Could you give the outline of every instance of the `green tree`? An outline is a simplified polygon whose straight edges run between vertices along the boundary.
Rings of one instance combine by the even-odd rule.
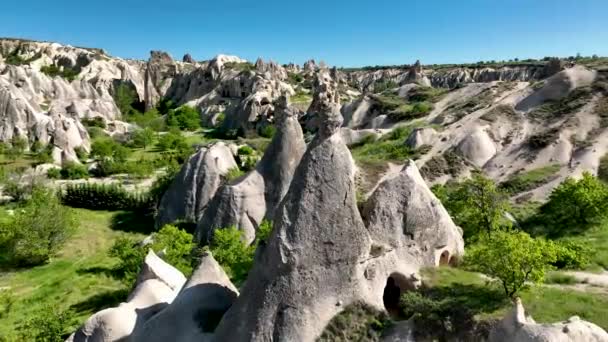
[[[195,130],[201,128],[201,120],[199,112],[195,108],[187,106],[182,106],[174,110],[170,110],[167,115],[167,125],[170,127],[177,127],[182,130],[194,131]]]
[[[165,261],[178,269],[188,277],[192,271],[192,252],[194,244],[192,235],[183,230],[171,225],[165,225],[157,232],[152,235],[153,244],[142,246],[138,240],[126,237],[122,237],[118,238],[110,249],[109,255],[116,258],[120,261],[114,266],[113,270],[114,276],[121,280],[129,286],[133,284],[141,268],[142,264],[149,249],[151,249],[158,254],[162,251],[162,257]]]
[[[504,290],[507,297],[513,298],[517,293],[527,282],[540,283],[544,280],[545,272],[552,268],[551,264],[556,262],[556,248],[552,243],[541,239],[532,238],[526,232],[514,232],[496,231],[489,237],[484,239],[470,248],[465,256],[465,265],[474,270],[498,279]]]
[[[188,148],[188,145],[186,139],[183,135],[179,130],[175,128],[165,134],[160,135],[157,144],[160,150],[164,151],[171,150],[184,150]]]
[[[86,179],[89,175],[87,167],[85,165],[69,162],[63,166],[60,172],[61,178],[64,179],[68,179],[72,180],[79,179]]]
[[[252,266],[255,246],[250,246],[243,241],[242,231],[233,226],[215,230],[212,240],[210,244],[210,249],[215,259],[222,267],[233,282],[238,285],[243,283],[246,280],[248,273]]]
[[[130,150],[126,147],[118,143],[110,138],[105,137],[103,138],[95,139],[91,146],[91,151],[90,156],[94,158],[99,161],[106,159],[110,159],[116,162],[126,162],[130,154]]]
[[[133,138],[133,141],[136,147],[142,147],[145,149],[152,144],[156,135],[156,134],[152,128],[148,127],[144,128],[144,129],[136,131]]]
[[[115,96],[114,95],[116,104],[123,116],[127,117],[127,116],[131,115],[135,111],[133,107],[133,103],[137,101],[137,93],[133,88],[128,85],[123,83],[119,85],[116,89]]]
[[[488,237],[493,232],[502,228],[510,228],[510,222],[506,220],[504,214],[510,210],[510,206],[507,195],[501,190],[497,188],[496,183],[480,174],[474,174],[472,178],[460,183],[453,183],[443,186],[434,186],[433,190],[435,194],[440,200],[452,216],[456,224],[463,228],[465,238],[470,241],[476,240],[483,231]]]
[[[592,224],[597,223],[604,219],[608,216],[608,186],[588,172],[584,172],[581,179],[577,180],[569,177],[553,190],[548,201],[541,209],[544,214],[550,221],[553,225],[555,230],[552,234],[560,234],[564,233],[568,230],[572,231],[580,227],[586,227]]]
[[[71,210],[61,204],[59,199],[53,191],[40,187],[35,187],[32,192],[31,197],[16,213],[14,217],[7,223],[0,226],[0,260],[11,265],[23,266],[44,264],[55,255],[76,229],[77,225]]]
[[[74,313],[69,310],[58,312],[57,308],[47,305],[35,312],[32,317],[27,319],[22,325],[18,327],[19,336],[22,341],[49,342],[62,342],[65,340],[64,336],[69,333],[71,329],[73,329],[76,322]]]

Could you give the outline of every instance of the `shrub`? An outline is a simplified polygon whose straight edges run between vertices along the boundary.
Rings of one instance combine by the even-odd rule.
[[[566,240],[567,241],[558,241],[556,244],[556,261],[552,264],[559,269],[585,269],[590,263],[590,257],[594,251],[589,247],[579,242]]]
[[[129,286],[133,284],[149,249],[151,249],[162,256],[165,261],[175,267],[187,276],[191,275],[192,269],[192,251],[194,247],[193,236],[185,231],[178,228],[172,225],[165,225],[157,232],[152,235],[152,243],[149,245],[143,245],[134,239],[126,237],[121,237],[117,239],[109,251],[109,255],[118,259],[118,263],[113,268],[113,275]]]
[[[92,118],[86,118],[81,120],[82,124],[86,127],[97,127],[102,129],[106,129],[106,124],[103,118],[101,117],[94,117]]]
[[[180,131],[174,129],[169,132],[160,136],[157,143],[158,148],[163,151],[172,150],[184,150],[189,147],[187,143],[186,139]]]
[[[0,227],[0,260],[11,265],[21,266],[36,265],[48,262],[59,250],[75,230],[77,225],[72,212],[69,208],[63,207],[58,197],[50,190],[37,186],[33,191],[30,199],[18,210],[12,220]]]
[[[19,336],[22,341],[59,342],[63,342],[74,326],[76,322],[74,313],[70,310],[64,311],[58,311],[56,307],[48,305],[35,312],[32,317],[26,320],[22,325],[18,327]]]
[[[91,146],[91,151],[90,156],[94,158],[99,161],[100,160],[109,159],[118,162],[125,162],[130,154],[131,152],[128,148],[120,144],[114,140],[110,138],[99,138],[94,140]]]
[[[66,163],[60,171],[61,179],[68,179],[72,180],[79,179],[85,179],[89,176],[87,167],[85,165],[73,163]]]
[[[462,227],[464,232],[464,238],[469,241],[473,241],[479,238],[481,233],[485,232],[488,236],[497,230],[510,227],[510,222],[504,218],[504,214],[510,210],[510,206],[508,198],[504,192],[500,190],[492,180],[480,174],[474,174],[472,178],[468,179],[461,183],[450,183],[444,186],[438,185],[432,188],[435,194],[440,200],[453,218],[456,224]]]
[[[138,97],[137,93],[135,89],[126,83],[122,83],[116,87],[114,96],[115,102],[120,111],[126,119],[129,115],[137,113],[137,111],[133,108],[133,104],[137,102]]]
[[[582,178],[578,180],[572,178],[568,178],[553,190],[548,201],[541,209],[543,214],[554,226],[553,234],[558,234],[575,231],[580,228],[586,228],[591,224],[599,222],[608,215],[608,186],[592,175],[588,172],[584,172]]]
[[[180,270],[184,275],[189,276],[192,272],[192,251],[195,246],[193,240],[193,236],[184,230],[179,229],[175,226],[171,225],[164,225],[158,232],[153,235],[153,242],[150,248],[157,252],[164,251],[163,259],[173,266]]]
[[[60,179],[61,177],[61,169],[59,168],[53,167],[55,168],[50,168],[47,172],[47,177],[50,179]]]
[[[259,131],[260,136],[267,138],[272,138],[276,132],[276,127],[273,125],[266,125]]]
[[[608,182],[608,154],[606,154],[600,159],[600,163],[598,169],[598,178],[605,182]]]
[[[77,76],[79,72],[75,69],[70,67],[65,66],[61,68],[55,65],[48,65],[46,66],[42,66],[40,69],[41,72],[51,77],[55,77],[59,76],[64,78],[70,82],[74,80]]]
[[[167,126],[172,127],[176,127],[182,130],[194,131],[195,130],[201,128],[201,120],[199,112],[194,108],[187,106],[182,106],[174,110],[170,110],[167,115]]]
[[[81,162],[85,162],[88,158],[88,154],[86,150],[83,147],[79,146],[74,149],[76,155]]]
[[[260,224],[256,232],[256,238],[255,243],[256,245],[260,243],[261,242],[266,242],[270,236],[270,233],[271,235],[273,229],[273,225],[271,221],[264,219]]]
[[[557,259],[555,246],[551,243],[541,239],[534,239],[524,232],[510,232],[498,231],[493,233],[491,237],[484,239],[469,249],[465,257],[465,264],[474,271],[481,272],[497,279],[501,284],[507,297],[513,298],[522,287],[528,282],[539,283],[544,280],[545,273]]]
[[[45,146],[39,146],[41,147],[36,146],[36,151],[33,156],[37,164],[42,164],[51,163],[53,162],[53,158],[52,153],[54,148],[52,144],[48,144]]]
[[[577,279],[574,276],[566,274],[554,272],[547,274],[546,281],[546,283],[551,284],[572,285],[578,283]]]
[[[62,195],[61,199],[63,203],[72,207],[89,209],[94,210],[126,210],[138,212],[145,214],[153,212],[155,205],[154,201],[146,194],[134,193],[128,191],[119,185],[111,185],[86,183],[80,184],[71,184],[66,187]]]
[[[255,153],[254,149],[249,146],[245,145],[238,148],[237,155],[241,156],[245,156],[252,155]]]
[[[123,281],[127,286],[131,286],[135,281],[140,270],[146,254],[146,250],[140,246],[137,240],[127,237],[119,237],[113,244],[108,253],[109,256],[119,259],[118,263],[113,266],[113,276]]]
[[[215,230],[213,237],[210,244],[210,249],[216,261],[219,263],[230,278],[237,286],[243,283],[246,279],[249,271],[253,263],[253,258],[255,250],[255,246],[248,246],[242,239],[242,232],[234,226]]]
[[[227,181],[231,181],[240,177],[244,175],[246,173],[237,167],[236,167],[229,169],[225,176],[224,176]]]
[[[133,137],[133,142],[134,146],[139,147],[143,147],[144,149],[152,144],[154,140],[156,135],[153,129],[149,127],[146,128],[141,130],[136,131]]]

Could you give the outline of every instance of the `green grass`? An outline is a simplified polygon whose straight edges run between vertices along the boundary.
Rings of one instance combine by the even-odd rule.
[[[545,282],[549,284],[553,284],[570,285],[578,283],[578,280],[574,276],[566,274],[559,272],[550,272],[546,277]]]
[[[579,242],[586,246],[591,248],[593,251],[590,256],[591,263],[590,268],[599,268],[608,269],[608,249],[606,244],[608,240],[608,221],[606,221],[601,224],[587,229],[581,233],[574,236],[561,238],[564,240],[570,240]]]
[[[9,271],[0,273],[0,288],[10,288],[15,301],[8,314],[0,318],[0,337],[12,335],[20,322],[32,316],[34,312],[47,305],[52,305],[58,312],[71,308],[75,313],[78,322],[82,322],[93,313],[103,308],[112,306],[126,299],[129,290],[119,281],[111,277],[108,271],[115,261],[106,254],[116,237],[127,235],[143,239],[143,235],[116,231],[111,230],[114,212],[75,209],[80,225],[76,234],[64,247],[58,256],[48,264],[31,268]]]
[[[532,316],[538,323],[551,323],[564,320],[572,316],[577,315],[606,329],[608,328],[608,295],[600,293],[589,293],[545,286],[537,286],[524,289],[520,293],[520,297],[528,314]],[[426,285],[432,288],[441,288],[446,296],[458,296],[459,302],[473,309],[477,313],[476,318],[481,320],[490,319],[501,319],[511,308],[511,304],[502,296],[499,288],[492,285],[478,274],[454,268],[442,267],[434,269],[423,270],[423,278]],[[491,293],[496,290],[496,294]]]
[[[555,179],[561,167],[558,165],[554,164],[543,167],[530,170],[512,175],[509,179],[501,183],[499,186],[510,194],[515,194],[525,192],[539,187]]]
[[[392,162],[403,162],[408,158],[412,158],[416,155],[415,151],[405,145],[405,141],[410,134],[415,128],[421,125],[414,123],[406,126],[401,126],[396,128],[392,131],[376,140],[371,137],[363,140],[361,143],[352,145],[351,150],[353,157],[358,163],[369,164]]]

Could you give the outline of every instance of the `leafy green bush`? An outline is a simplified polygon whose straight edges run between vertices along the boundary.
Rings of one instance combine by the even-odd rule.
[[[553,224],[553,231],[549,234],[561,234],[567,232],[575,232],[579,229],[583,229],[588,227],[592,224],[597,223],[608,216],[608,186],[588,172],[584,172],[581,179],[577,180],[569,177],[553,190],[548,201],[541,209],[543,216]]]
[[[61,179],[68,179],[72,180],[79,179],[86,179],[89,175],[87,167],[85,165],[73,163],[69,162],[71,163],[66,163],[60,171]]]
[[[63,203],[72,207],[89,209],[94,210],[128,210],[145,214],[153,212],[156,203],[147,194],[135,193],[130,192],[119,185],[111,185],[88,183],[81,184],[69,184],[63,193],[61,199]]]
[[[201,119],[200,114],[197,109],[187,106],[182,106],[174,110],[169,111],[166,118],[167,126],[172,127],[176,127],[182,130],[193,131],[197,129],[201,128]]]
[[[147,128],[136,131],[133,137],[133,145],[136,147],[141,147],[145,149],[153,143],[155,138],[156,134],[152,128],[148,127]]]
[[[192,251],[195,246],[192,235],[187,232],[172,225],[164,225],[158,232],[153,235],[153,242],[150,248],[157,252],[164,251],[163,259],[186,275],[189,276],[192,272]]]
[[[106,127],[106,123],[102,117],[94,117],[92,118],[85,118],[81,120],[82,124],[86,127],[97,127],[103,129],[107,128]]]
[[[482,233],[489,235],[498,230],[508,228],[512,225],[505,219],[504,214],[510,210],[510,206],[508,198],[504,192],[498,188],[492,180],[480,174],[476,173],[473,177],[460,183],[449,183],[445,185],[437,185],[432,187],[432,190],[448,211],[456,224],[463,228],[465,241],[474,241],[480,237]]]
[[[233,282],[238,286],[246,280],[248,273],[253,264],[253,258],[256,247],[247,245],[243,240],[241,231],[234,226],[215,230],[213,237],[209,246],[212,253],[215,259],[222,267]]]
[[[545,272],[550,269],[557,259],[557,253],[554,244],[541,239],[532,238],[526,232],[510,232],[498,231],[469,248],[465,257],[465,263],[472,270],[486,274],[498,280],[501,284],[507,297],[514,298],[527,282],[540,283],[544,280]]]
[[[346,307],[340,313],[333,317],[317,340],[319,342],[339,342],[360,341],[373,342],[382,340],[382,335],[383,331],[392,325],[392,321],[386,312],[379,310],[364,303],[355,303]]]
[[[75,69],[65,66],[61,68],[55,65],[48,65],[46,66],[42,66],[40,69],[41,72],[51,77],[59,76],[64,78],[70,82],[74,80],[77,76],[79,72]]]
[[[131,152],[128,148],[120,144],[114,140],[108,137],[100,138],[94,140],[91,146],[91,151],[90,156],[98,161],[102,160],[107,159],[118,162],[125,162],[130,154]]]
[[[23,324],[18,327],[19,337],[22,341],[59,342],[63,342],[74,327],[76,323],[75,315],[71,310],[62,311],[58,311],[56,307],[48,305],[35,312],[32,317],[26,320]]]
[[[188,277],[192,272],[192,251],[195,246],[192,235],[183,230],[171,225],[165,225],[157,232],[152,235],[152,243],[149,245],[143,245],[138,241],[134,239],[126,237],[121,237],[117,239],[109,251],[109,255],[118,259],[118,263],[113,268],[113,275],[129,286],[133,284],[149,249],[151,249],[162,256],[165,261],[175,267]]]
[[[590,263],[590,257],[593,253],[593,249],[584,244],[576,241],[565,240],[556,242],[556,261],[552,264],[559,269],[585,269]]]
[[[61,170],[60,168],[52,167],[54,168],[50,168],[47,172],[47,177],[50,179],[60,179],[61,177]]]
[[[260,129],[260,133],[259,131],[260,136],[267,138],[272,138],[276,132],[276,127],[273,125],[267,125]]]
[[[231,181],[240,177],[244,175],[246,173],[237,167],[236,167],[229,169],[225,176],[224,176],[227,181]]]
[[[42,164],[51,163],[53,162],[53,158],[52,154],[54,146],[52,144],[48,144],[45,146],[32,146],[32,152],[34,152],[33,158],[34,158],[37,164]],[[33,151],[35,147],[36,151]]]
[[[84,163],[88,158],[88,153],[83,147],[79,146],[74,149],[76,155],[80,161]]]
[[[76,229],[77,225],[71,210],[61,205],[59,198],[50,190],[41,187],[37,187],[32,191],[31,198],[26,201],[24,205],[17,210],[13,218],[0,226],[0,262],[4,264],[19,266],[39,265],[48,262],[59,250]]]
[[[183,135],[179,130],[172,129],[172,130],[165,134],[160,135],[157,143],[157,147],[162,151],[175,150],[183,150],[188,149],[188,145],[186,139]]]
[[[140,270],[146,254],[146,249],[142,248],[137,240],[127,237],[119,237],[109,250],[108,255],[119,259],[118,263],[113,266],[113,276],[123,281],[127,286],[131,286],[135,281]]]
[[[249,146],[245,145],[238,148],[237,155],[247,156],[249,155],[253,155],[255,152],[253,148]]]

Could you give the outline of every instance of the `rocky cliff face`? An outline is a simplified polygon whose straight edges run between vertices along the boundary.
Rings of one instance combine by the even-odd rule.
[[[277,132],[274,136],[262,159],[255,169],[240,179],[222,186],[210,202],[207,209],[198,223],[196,235],[197,240],[204,244],[212,238],[215,229],[227,227],[234,225],[243,231],[245,239],[248,243],[253,242],[258,227],[263,219],[273,220],[276,210],[288,189],[292,180],[293,174],[306,148],[302,131],[297,119],[296,113],[290,108],[286,97],[282,97],[276,102],[277,114]]]

